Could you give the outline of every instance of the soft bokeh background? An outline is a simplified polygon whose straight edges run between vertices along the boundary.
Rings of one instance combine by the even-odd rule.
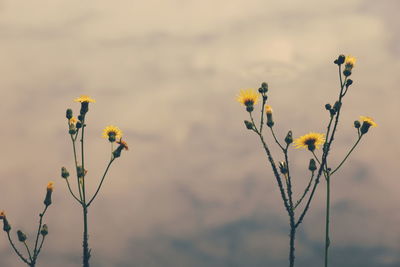
[[[328,116],[322,106],[336,97],[338,85],[336,67],[332,62],[339,53],[352,54],[358,59],[352,78],[355,82],[347,96],[331,162],[338,163],[357,137],[351,123],[361,115],[373,116],[379,125],[368,134],[349,161],[333,179],[332,198],[332,266],[355,267],[400,266],[400,246],[399,177],[398,173],[400,144],[398,136],[400,49],[400,2],[396,0],[298,1],[235,0],[97,1],[56,0],[36,1],[0,0],[0,74],[2,137],[0,208],[6,210],[14,231],[21,227],[32,240],[48,181],[55,180],[54,202],[46,217],[50,232],[39,261],[41,266],[79,266],[81,258],[81,211],[68,193],[65,183],[59,176],[60,167],[65,165],[71,170],[73,165],[70,141],[66,133],[65,109],[69,107],[79,110],[79,105],[71,100],[84,92],[96,99],[88,115],[88,180],[93,191],[109,157],[109,145],[100,135],[104,126],[114,124],[123,129],[131,148],[113,166],[100,195],[90,210],[90,239],[93,266],[194,267],[287,266],[288,222],[276,184],[256,136],[245,129],[246,112],[234,99],[239,89],[258,86],[263,80],[270,84],[269,100],[274,109],[277,133],[282,139],[290,128],[296,136],[312,131],[324,131]],[[299,228],[297,240],[297,266],[322,266],[325,190],[322,182],[304,224]],[[292,151],[292,160],[295,171],[296,195],[307,180],[307,165],[310,155],[305,151]],[[9,246],[5,233],[0,233],[0,266],[22,266]]]

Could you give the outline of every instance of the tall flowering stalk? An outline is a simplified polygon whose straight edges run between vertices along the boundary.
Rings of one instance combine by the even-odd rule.
[[[29,266],[32,267],[36,266],[36,263],[43,246],[43,244],[48,233],[48,226],[45,224],[43,224],[43,218],[45,215],[48,208],[52,203],[52,193],[54,189],[54,182],[49,182],[46,189],[46,194],[44,202],[44,209],[39,215],[39,221],[38,228],[34,242],[33,249],[28,246],[27,242],[27,236],[22,230],[17,230],[17,235],[18,239],[24,246],[26,250],[28,256],[24,256],[24,255],[17,247],[10,236],[11,226],[9,222],[5,212],[3,211],[0,212],[0,218],[3,222],[3,229],[6,233],[10,244],[13,249],[20,259]]]
[[[70,193],[77,203],[82,207],[83,217],[83,266],[88,267],[91,255],[91,249],[89,249],[88,236],[88,209],[97,196],[102,186],[109,169],[111,165],[116,159],[120,157],[122,150],[128,150],[128,146],[126,142],[122,140],[122,132],[118,127],[112,126],[106,127],[103,132],[103,137],[107,138],[111,145],[111,155],[109,161],[93,195],[90,198],[87,193],[87,186],[86,177],[87,171],[85,167],[85,161],[84,144],[85,138],[86,116],[89,110],[89,103],[95,103],[95,100],[90,98],[91,97],[83,95],[73,101],[81,103],[80,114],[78,118],[74,118],[72,109],[67,109],[66,116],[68,123],[68,131],[72,144],[74,160],[76,172],[76,181],[77,193],[72,189],[69,180],[70,175],[68,171],[65,167],[61,167],[61,176],[65,180]],[[80,135],[80,157],[79,159],[77,140]],[[114,150],[114,143],[119,144]]]
[[[325,238],[325,266],[328,267],[328,251],[330,243],[329,236],[330,206],[330,178],[345,162],[366,133],[370,127],[377,126],[371,117],[361,117],[362,125],[360,121],[356,121],[354,125],[358,133],[358,137],[355,143],[343,159],[336,168],[329,167],[328,160],[330,153],[330,149],[337,131],[343,100],[353,82],[349,77],[356,61],[354,57],[341,55],[333,62],[338,65],[340,85],[339,95],[334,105],[326,104],[325,108],[329,113],[330,118],[327,124],[325,133],[311,132],[298,138],[293,141],[292,131],[289,131],[283,141],[279,141],[275,134],[274,129],[273,111],[271,105],[266,105],[268,98],[267,94],[268,90],[268,84],[263,82],[257,92],[252,89],[241,90],[236,100],[246,107],[250,119],[244,121],[246,128],[257,134],[265,151],[277,183],[284,206],[289,218],[289,224],[290,228],[289,237],[289,266],[293,267],[295,263],[295,243],[296,231],[304,219],[309,209],[322,175],[324,176],[327,183]],[[297,148],[305,148],[311,152],[311,157],[308,164],[308,168],[310,172],[310,177],[307,184],[296,199],[293,195],[292,176],[289,159],[289,148],[292,143]],[[282,161],[276,164],[270,149],[269,144],[271,140],[278,146],[282,154]],[[259,123],[254,120],[253,115],[254,107],[257,103],[260,97],[262,102]],[[265,137],[263,132],[265,124],[269,128],[271,135],[270,141]],[[322,153],[319,157],[314,150],[322,148]],[[344,63],[345,67],[342,74],[342,66]]]

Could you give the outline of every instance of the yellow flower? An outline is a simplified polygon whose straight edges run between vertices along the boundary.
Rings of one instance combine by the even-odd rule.
[[[295,138],[293,145],[294,145],[296,149],[303,148],[308,148],[308,150],[313,151],[315,150],[315,148],[319,149],[319,146],[325,142],[325,135],[321,133],[320,133],[311,132],[296,139]]]
[[[246,89],[244,90],[240,90],[240,92],[238,96],[237,97],[237,101],[247,107],[248,106],[252,106],[257,103],[259,95],[254,89]]]
[[[373,118],[366,116],[360,116],[360,120],[364,123],[368,124],[370,127],[374,127],[379,126],[374,122]]]
[[[74,99],[75,102],[85,103],[83,102],[90,103],[95,103],[96,101],[88,96],[86,95],[82,95],[78,98]]]
[[[118,127],[111,125],[109,126],[107,126],[103,131],[102,137],[103,136],[105,138],[110,140],[110,142],[114,142],[117,139],[121,139],[122,137],[122,132]],[[111,141],[112,139],[114,141]],[[110,139],[111,137],[111,140]]]
[[[53,191],[54,187],[54,182],[50,181],[47,186],[47,190],[49,191]]]
[[[356,62],[356,58],[351,56],[352,55],[348,55],[347,57],[346,55],[345,62],[345,67],[351,69],[353,68]]]
[[[265,108],[265,112],[268,114],[272,114],[273,111],[271,106],[270,105],[266,105]]]
[[[72,125],[75,125],[77,123],[77,119],[75,117],[71,117],[73,118],[69,119],[69,123]]]

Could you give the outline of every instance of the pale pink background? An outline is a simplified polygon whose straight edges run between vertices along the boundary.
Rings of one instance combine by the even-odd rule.
[[[400,38],[399,2],[395,0],[301,1],[232,0],[102,1],[49,0],[37,1],[0,0],[0,107],[2,150],[0,169],[0,209],[5,209],[14,230],[23,229],[32,240],[48,181],[55,180],[54,202],[46,217],[50,232],[37,266],[79,266],[81,257],[81,212],[70,196],[59,172],[61,166],[73,167],[72,155],[64,114],[68,106],[78,112],[79,106],[71,100],[84,92],[96,99],[88,114],[87,166],[89,171],[87,179],[92,193],[109,157],[109,146],[101,136],[102,127],[110,124],[119,125],[132,149],[113,165],[101,193],[90,209],[90,239],[93,266],[184,267],[287,266],[287,218],[272,174],[257,138],[242,125],[247,113],[234,99],[239,89],[258,86],[263,80],[270,84],[269,100],[274,109],[277,135],[282,138],[290,128],[296,136],[312,131],[323,131],[328,117],[322,106],[337,96],[337,69],[332,62],[339,53],[349,53],[358,58],[353,77],[355,82],[345,99],[342,118],[331,162],[338,162],[356,138],[352,122],[360,115],[373,116],[379,125],[368,134],[349,161],[332,181],[332,264],[345,267],[400,266],[399,160]],[[297,242],[297,266],[322,266],[325,191],[322,183],[303,226],[299,230]],[[307,179],[306,167],[310,155],[305,151],[291,151],[297,194]],[[0,266],[21,266],[2,232],[0,236]]]

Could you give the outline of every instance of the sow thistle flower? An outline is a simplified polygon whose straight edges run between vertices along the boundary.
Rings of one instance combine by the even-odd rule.
[[[259,97],[259,94],[253,89],[244,89],[246,90],[241,90],[238,96],[237,97],[237,101],[245,106],[246,106],[246,110],[249,112],[251,112],[254,110],[254,106],[257,102]]]
[[[270,105],[266,105],[265,107],[265,111],[267,116],[267,123],[266,123],[268,127],[272,127],[274,124],[274,122],[272,116],[272,111],[273,111],[271,106]]]
[[[365,116],[360,116],[360,120],[363,122],[361,127],[360,130],[361,134],[363,134],[367,133],[370,127],[376,127],[377,125],[371,117]]]
[[[356,58],[351,56],[352,55],[347,55],[349,56],[346,56],[345,60],[344,64],[345,62],[345,71],[344,69],[343,74],[347,77],[351,75],[352,68],[355,66]]]
[[[95,103],[96,101],[88,96],[86,95],[81,95],[81,96],[73,100],[76,102],[80,102],[81,104],[81,108],[80,113],[83,118],[88,111],[89,109],[89,103]]]
[[[95,103],[96,101],[88,96],[89,95],[82,95],[79,97],[74,99],[75,102],[86,103]]]
[[[47,186],[46,196],[44,202],[45,205],[47,206],[51,205],[52,201],[51,197],[52,195],[52,193],[54,189],[54,182],[50,181]]]
[[[298,138],[294,140],[294,145],[296,149],[302,148],[306,148],[312,152],[316,149],[315,148],[319,149],[319,146],[323,144],[325,141],[325,135],[321,133],[309,132],[311,133],[309,133]]]
[[[122,132],[118,127],[111,125],[109,126],[107,126],[103,131],[103,132],[102,136],[107,139],[111,142],[115,142],[117,138],[118,139],[121,139],[122,137]]]

